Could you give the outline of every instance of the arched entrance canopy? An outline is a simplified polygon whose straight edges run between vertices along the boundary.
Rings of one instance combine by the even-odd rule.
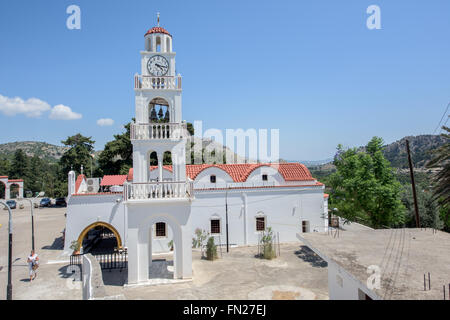
[[[103,227],[107,228],[112,231],[115,237],[116,237],[118,249],[122,249],[122,241],[119,233],[113,226],[109,224],[104,222],[99,221],[94,223],[93,223],[86,227],[80,234],[77,241],[79,245],[80,249],[82,246],[83,240],[89,231],[96,227]]]

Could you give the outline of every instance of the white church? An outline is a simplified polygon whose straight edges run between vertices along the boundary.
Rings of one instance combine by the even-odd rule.
[[[175,55],[172,35],[158,24],[145,33],[145,50],[141,52],[141,74],[134,77],[135,104],[135,121],[131,126],[131,140],[133,147],[133,166],[127,175],[105,176],[101,178],[87,178],[81,173],[77,178],[72,170],[69,174],[69,188],[64,254],[73,254],[72,244],[78,243],[83,253],[93,230],[106,229],[115,239],[115,249],[128,251],[128,284],[148,282],[153,253],[170,252],[173,243],[173,275],[175,279],[192,279],[192,242],[196,229],[204,230],[214,237],[216,244],[225,245],[228,231],[228,243],[232,246],[257,245],[262,232],[269,227],[278,235],[280,242],[298,242],[296,234],[300,232],[326,232],[328,227],[327,210],[327,196],[324,192],[324,185],[312,177],[308,169],[300,163],[186,164],[186,142],[189,137],[186,128],[186,122],[182,120],[182,87],[181,76],[175,73]],[[163,165],[163,157],[169,152],[172,162],[170,166]],[[153,152],[157,155],[157,166],[150,166],[150,156]]]

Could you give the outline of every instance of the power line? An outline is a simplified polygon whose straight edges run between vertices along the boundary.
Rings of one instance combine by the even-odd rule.
[[[448,110],[450,106],[450,102],[449,102],[444,113],[441,118],[437,126],[433,132],[434,135],[435,133],[440,126],[441,123],[447,113]]]

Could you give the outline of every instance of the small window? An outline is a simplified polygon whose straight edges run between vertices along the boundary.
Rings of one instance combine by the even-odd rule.
[[[156,237],[166,237],[166,224],[163,222],[160,222],[156,223]]]
[[[265,231],[265,217],[256,217],[256,231]]]
[[[211,175],[210,178],[210,182],[212,183],[216,183],[216,176],[215,175]]]
[[[268,179],[268,175],[267,174],[263,174],[262,176],[262,180],[265,181],[269,180]]]
[[[309,221],[302,221],[302,232],[305,233],[309,232]]]
[[[218,219],[215,219],[211,220],[211,234],[219,234],[221,233],[220,228],[220,220]]]

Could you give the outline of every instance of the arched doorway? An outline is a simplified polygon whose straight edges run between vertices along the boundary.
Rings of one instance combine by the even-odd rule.
[[[111,225],[107,223],[103,222],[95,222],[84,229],[81,233],[77,240],[79,245],[80,245],[80,249],[83,253],[102,254],[112,253],[122,249],[122,241],[120,235],[115,228]]]
[[[173,231],[169,223],[160,220],[152,225],[149,231],[149,272],[148,279],[175,279],[175,270],[176,250],[173,238]]]
[[[14,183],[10,185],[10,198],[13,199],[18,198],[20,193],[20,187],[19,185]]]

